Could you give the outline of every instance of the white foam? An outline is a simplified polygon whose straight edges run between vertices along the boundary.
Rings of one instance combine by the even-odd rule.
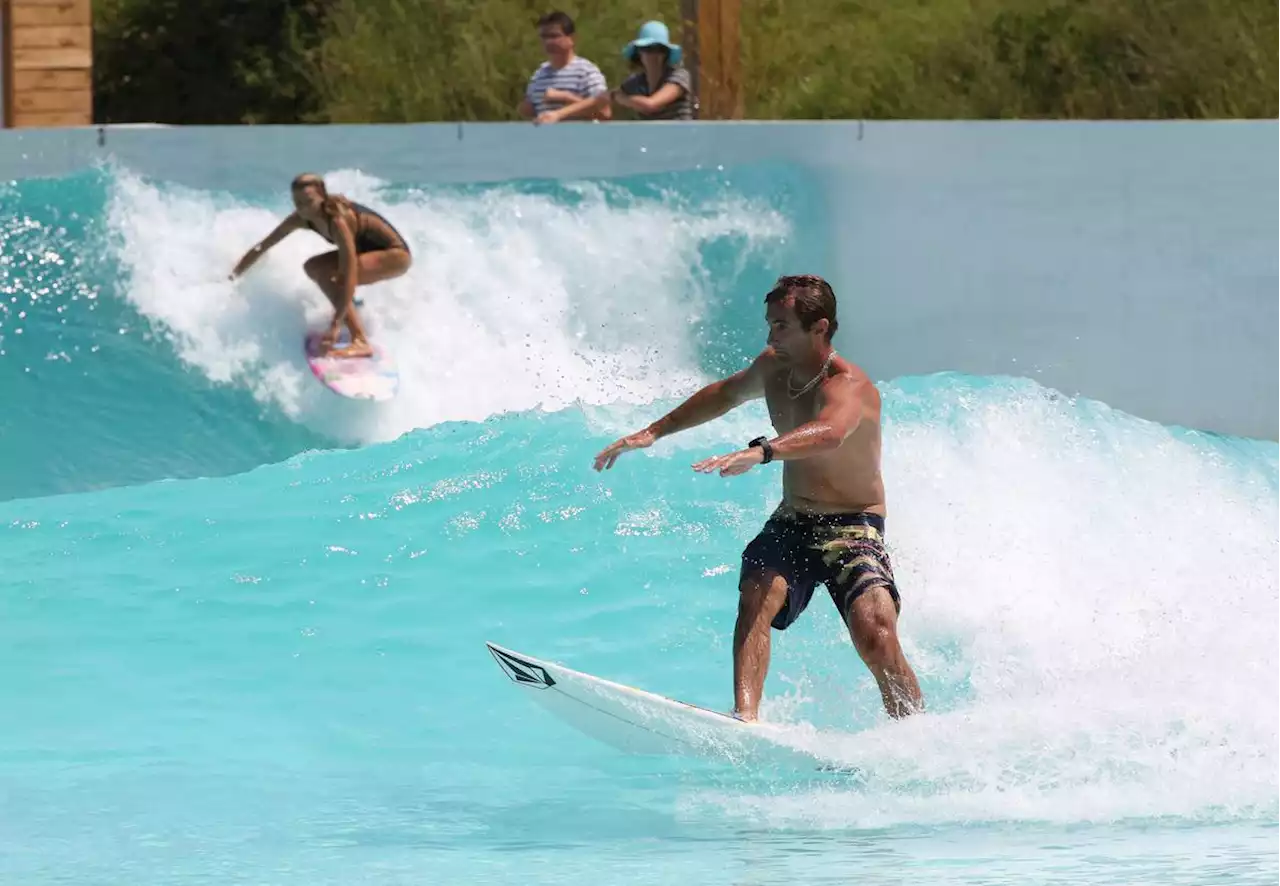
[[[889,538],[905,606],[900,627],[907,655],[926,686],[934,687],[930,714],[894,724],[879,711],[879,697],[838,622],[821,607],[815,624],[774,641],[775,696],[762,709],[770,719],[817,719],[838,725],[803,743],[869,775],[867,784],[763,795],[722,791],[688,801],[715,804],[732,815],[772,826],[877,827],[904,822],[991,820],[1109,821],[1130,816],[1170,815],[1216,819],[1276,814],[1280,737],[1280,665],[1277,596],[1280,574],[1274,459],[1221,457],[1158,426],[1048,395],[1036,386],[1018,384],[976,396],[944,418],[892,422],[886,431],[884,466],[890,499]]]
[[[709,289],[698,251],[706,241],[725,236],[744,237],[749,247],[785,236],[787,222],[775,212],[730,197],[691,209],[673,200],[619,198],[600,186],[580,185],[575,205],[502,187],[470,195],[414,193],[387,204],[379,182],[359,173],[339,171],[326,176],[331,188],[384,211],[411,242],[416,262],[406,277],[360,290],[367,325],[377,341],[394,352],[402,374],[401,395],[390,403],[374,405],[340,401],[311,380],[299,353],[304,328],[324,325],[330,313],[326,301],[301,271],[305,259],[331,247],[309,232],[296,233],[275,248],[235,285],[225,278],[242,253],[269,232],[288,210],[286,184],[270,209],[203,192],[153,186],[126,172],[115,178],[108,216],[128,277],[125,288],[129,300],[172,340],[179,356],[212,380],[247,386],[261,402],[311,426],[355,443],[389,440],[408,430],[451,420],[480,420],[502,412],[615,402],[641,403],[692,389],[700,381],[692,325],[708,307]]]

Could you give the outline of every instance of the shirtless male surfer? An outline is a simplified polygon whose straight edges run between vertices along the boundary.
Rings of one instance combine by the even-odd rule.
[[[671,412],[644,429],[614,442],[595,457],[595,470],[611,469],[622,452],[648,447],[661,438],[715,419],[749,400],[764,396],[778,437],[753,439],[745,449],[701,461],[692,467],[698,472],[734,476],[771,461],[783,461],[783,501],[743,552],[734,643],[734,715],[747,722],[756,720],[770,656],[770,627],[784,631],[806,608],[818,582],[824,583],[849,630],[853,644],[878,683],[886,712],[896,719],[924,709],[918,682],[902,651],[896,628],[901,603],[884,543],[885,496],[880,467],[881,439],[881,400],[877,388],[861,369],[834,353],[831,341],[837,326],[835,296],[829,283],[817,275],[782,276],[764,300],[769,331],[766,347],[746,369],[704,387]]]

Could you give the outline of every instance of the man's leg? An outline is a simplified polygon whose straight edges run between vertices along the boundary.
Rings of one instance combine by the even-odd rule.
[[[734,684],[735,712],[743,720],[752,721],[756,719],[769,664],[772,622],[787,601],[788,581],[776,571],[762,568],[744,572],[740,585],[740,594],[734,641]]]
[[[859,595],[852,603],[847,614],[847,624],[854,646],[876,680],[879,687],[886,712],[892,717],[899,718],[925,710],[917,679],[901,648],[896,629],[898,614],[893,598],[884,586],[876,586]]]

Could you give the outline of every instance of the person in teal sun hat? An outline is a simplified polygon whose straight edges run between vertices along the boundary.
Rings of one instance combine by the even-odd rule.
[[[642,25],[636,37],[624,47],[623,54],[637,70],[611,92],[612,102],[632,111],[642,120],[693,120],[695,101],[690,72],[681,65],[682,53],[681,45],[671,43],[668,27],[662,22],[654,20]]]

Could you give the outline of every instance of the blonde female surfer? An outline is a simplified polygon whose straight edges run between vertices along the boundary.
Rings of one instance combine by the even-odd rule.
[[[322,178],[313,174],[301,174],[292,181],[291,189],[295,210],[270,233],[243,256],[231,273],[232,280],[241,276],[268,250],[296,230],[310,229],[333,244],[337,249],[311,257],[304,264],[304,270],[334,306],[334,315],[329,329],[319,344],[319,353],[340,357],[368,357],[373,354],[355,306],[355,288],[403,276],[412,264],[411,252],[403,236],[380,214],[341,195],[330,195]],[[350,333],[350,344],[340,348],[333,347],[344,324]]]

